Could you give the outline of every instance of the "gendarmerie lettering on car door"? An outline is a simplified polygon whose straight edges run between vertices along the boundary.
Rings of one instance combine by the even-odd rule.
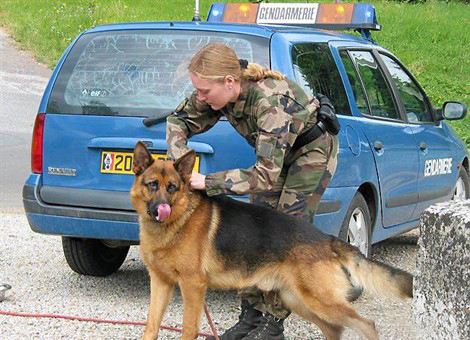
[[[425,177],[432,176],[447,174],[453,173],[452,172],[452,158],[442,158],[438,159],[429,159],[425,161],[424,174]]]

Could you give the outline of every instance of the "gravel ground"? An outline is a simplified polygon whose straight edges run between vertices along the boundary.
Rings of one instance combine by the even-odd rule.
[[[7,299],[0,303],[0,311],[28,313],[55,314],[112,320],[145,321],[149,297],[149,280],[144,265],[140,260],[138,247],[132,247],[127,259],[119,272],[106,278],[100,278],[81,276],[70,270],[63,257],[60,237],[40,235],[32,232],[29,227],[25,215],[4,212],[0,216],[0,283],[9,283],[13,287],[7,294]],[[143,331],[143,326],[117,325],[53,319],[26,318],[0,315],[0,339],[139,339]],[[402,302],[380,299],[364,294],[354,305],[360,314],[375,321],[382,340],[405,340],[416,339],[416,331],[412,319],[412,299]],[[377,245],[373,248],[373,258],[383,261],[414,273],[417,250],[418,231],[413,231]],[[238,316],[238,300],[235,292],[209,291],[207,295],[207,302],[212,317],[219,332],[233,324]],[[295,316],[290,316],[286,322],[286,338],[290,340],[305,339],[323,339],[317,327]],[[166,326],[181,327],[181,318],[182,302],[180,292],[177,290],[163,322]],[[160,339],[179,339],[179,333],[163,330]],[[342,338],[346,340],[359,340],[362,338],[348,329]],[[201,332],[210,333],[210,329],[204,317]]]

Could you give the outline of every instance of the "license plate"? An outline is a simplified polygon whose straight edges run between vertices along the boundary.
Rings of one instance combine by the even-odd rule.
[[[100,171],[101,173],[122,174],[134,174],[132,170],[133,164],[133,158],[134,154],[130,152],[119,152],[103,151],[102,153]],[[152,154],[153,159],[157,159],[166,160],[167,156],[164,154]],[[199,166],[200,160],[197,156],[196,159],[193,171],[195,172],[199,172]]]

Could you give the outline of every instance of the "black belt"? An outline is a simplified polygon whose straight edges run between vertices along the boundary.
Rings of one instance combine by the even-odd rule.
[[[291,150],[295,151],[309,143],[313,141],[322,135],[326,132],[326,128],[324,124],[320,121],[318,121],[315,125],[308,130],[297,137]]]

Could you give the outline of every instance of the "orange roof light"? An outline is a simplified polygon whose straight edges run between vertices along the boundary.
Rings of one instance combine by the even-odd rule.
[[[256,23],[257,14],[259,5],[257,4],[245,4],[227,3],[225,9],[223,20],[224,22],[247,23]]]
[[[354,4],[322,4],[319,9],[319,13],[317,19],[317,23],[340,24],[347,24],[351,23],[354,9]]]
[[[249,7],[249,6],[245,4],[241,4],[239,8],[240,12],[244,13],[248,12],[250,8]]]

